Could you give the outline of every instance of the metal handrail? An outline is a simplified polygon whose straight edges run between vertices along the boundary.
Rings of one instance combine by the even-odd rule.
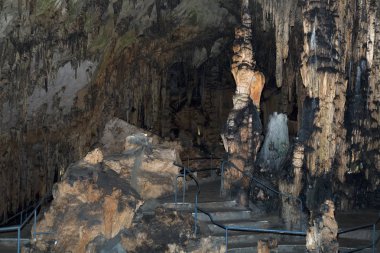
[[[194,157],[190,158],[188,155],[187,160],[187,168],[190,168],[190,161],[191,161],[210,160],[211,164],[211,167],[207,168],[197,169],[193,169],[194,172],[198,172],[213,171],[220,169],[220,167],[213,167],[214,165],[214,160],[218,160],[223,161],[223,159],[218,157],[214,157],[213,155],[215,154],[211,153],[209,156],[201,157]]]
[[[213,159],[218,160],[222,160],[222,158],[217,157],[213,157],[212,155],[208,157],[199,157],[187,158],[187,161],[193,161],[202,160]]]
[[[259,184],[269,190],[279,195],[281,195],[285,197],[295,199],[298,203],[299,201],[300,209],[300,228],[302,231],[302,220],[303,204],[301,199],[292,195],[281,192],[269,186],[268,186],[263,182],[244,171],[243,171],[239,168],[232,162],[228,160],[228,157],[227,160],[223,160],[221,166],[221,187],[220,192],[221,196],[224,189],[224,167],[226,163],[227,163],[242,174],[242,175],[247,177],[251,180]]]
[[[371,237],[372,243],[369,245],[358,248],[345,252],[346,253],[351,253],[358,252],[365,249],[372,248],[372,253],[375,253],[376,251],[376,246],[377,244],[380,240],[380,235],[379,235],[376,240],[376,227],[377,225],[380,221],[380,216],[374,223],[360,226],[355,227],[342,230],[341,229],[338,233],[338,237],[341,233],[342,234],[367,228],[372,228],[372,239]]]
[[[13,218],[21,214],[20,224],[12,226],[0,227],[0,233],[4,232],[8,232],[17,231],[17,253],[21,253],[21,240],[26,240],[23,238],[21,238],[21,231],[22,229],[33,216],[34,216],[33,232],[33,238],[35,239],[37,234],[42,234],[44,232],[38,233],[36,231],[36,230],[37,211],[45,200],[49,197],[51,196],[49,195],[41,199],[34,207],[30,214],[29,214],[23,221],[22,216],[24,212],[28,215],[28,210],[32,208],[30,207],[29,207],[10,218]],[[8,221],[10,220],[9,218]]]
[[[1,223],[0,222],[0,226],[2,226],[9,223],[11,221],[15,219],[19,216],[20,216],[20,221],[21,219],[20,223],[22,221],[23,215],[23,214],[28,212],[28,210],[33,209],[33,207],[37,204],[35,203],[34,203],[30,205],[29,206],[22,210],[10,217],[5,220]]]
[[[177,175],[175,185],[175,204],[177,204],[177,193],[178,189],[177,185],[177,181],[179,177],[183,177],[183,182],[184,180],[183,186],[184,184],[183,193],[183,203],[186,203],[184,202],[185,198],[185,189],[186,173],[187,171],[187,175],[189,175],[191,179],[195,182],[197,187],[197,191],[195,196],[194,219],[195,219],[194,226],[194,234],[196,237],[197,233],[197,229],[198,213],[198,197],[200,193],[200,188],[198,180],[196,178],[190,169],[186,167],[176,163],[172,163],[176,166],[182,168],[183,172],[183,174],[181,174]]]
[[[234,226],[227,226],[223,224],[216,222],[213,218],[211,214],[204,210],[198,207],[198,197],[200,193],[200,189],[199,182],[193,174],[195,170],[175,163],[173,164],[183,169],[183,174],[178,175],[177,178],[178,180],[178,176],[186,176],[186,172],[190,177],[196,184],[197,188],[197,192],[195,198],[195,209],[194,218],[195,220],[194,225],[195,237],[197,234],[198,211],[204,214],[209,217],[210,221],[215,225],[225,230],[225,238],[226,252],[228,249],[228,231],[236,231],[253,232],[266,233],[287,235],[296,236],[306,236],[306,231],[297,231],[274,229],[264,229],[252,227]],[[372,242],[370,245],[359,248],[349,251],[344,253],[352,253],[360,251],[368,248],[372,248],[372,253],[376,253],[376,245],[380,240],[380,235],[376,240],[376,226],[380,221],[380,216],[377,221],[372,224],[364,225],[339,231],[338,235],[354,231],[365,228],[372,227]],[[300,203],[302,211],[302,201],[294,196],[282,193],[268,186],[260,181],[256,179],[262,186],[263,186],[281,195],[297,199]],[[238,168],[231,162],[222,159],[222,178],[224,171],[224,164],[228,162],[233,165],[233,167],[239,171],[244,175],[248,176],[252,179],[255,179],[251,176],[246,174]],[[177,184],[176,186],[176,196],[177,194]]]
[[[278,234],[296,236],[306,236],[306,232],[304,231],[292,231],[288,230],[272,229],[265,229],[252,227],[234,226],[227,226],[223,224],[221,224],[215,221],[214,220],[211,214],[202,209],[198,207],[198,210],[208,216],[211,222],[215,225],[225,230],[225,238],[226,252],[228,249],[228,231],[235,231],[252,232],[265,233]]]
[[[197,234],[198,211],[208,216],[211,222],[215,225],[225,230],[225,236],[226,252],[228,248],[228,231],[235,231],[256,232],[265,233],[280,234],[289,235],[302,236],[306,236],[306,231],[294,231],[275,229],[265,229],[252,227],[228,226],[219,223],[214,220],[211,214],[204,210],[198,207],[198,197],[200,193],[200,188],[199,183],[195,176],[193,175],[192,170],[184,166],[175,163],[173,164],[183,169],[183,174],[179,174],[176,179],[177,181],[178,177],[186,176],[186,171],[190,178],[196,183],[197,189],[195,200],[194,227],[194,231],[195,237]],[[177,195],[177,190],[176,191],[175,195]],[[177,186],[176,184],[176,190]]]

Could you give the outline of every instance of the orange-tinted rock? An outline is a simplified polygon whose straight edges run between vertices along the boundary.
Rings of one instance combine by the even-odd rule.
[[[41,251],[52,250],[59,252],[86,252],[87,245],[98,236],[103,236],[109,239],[113,237],[122,230],[130,227],[135,214],[142,202],[140,198],[127,181],[121,179],[116,173],[111,170],[103,170],[100,165],[93,165],[83,162],[72,165],[67,171],[64,180],[55,186],[54,199],[49,209],[37,224],[37,231],[51,231],[53,234],[42,235],[38,236],[34,246]]]

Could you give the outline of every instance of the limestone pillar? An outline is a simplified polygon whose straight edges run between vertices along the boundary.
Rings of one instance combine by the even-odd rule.
[[[230,153],[230,160],[239,170],[249,172],[249,166],[255,158],[261,142],[260,136],[261,132],[261,124],[259,116],[260,98],[263,87],[264,87],[265,79],[262,73],[256,70],[256,66],[253,52],[252,41],[252,19],[249,10],[249,0],[243,0],[241,8],[241,19],[242,23],[235,29],[235,40],[233,46],[233,53],[231,71],[236,83],[236,90],[233,99],[233,108],[228,117],[226,131],[224,135],[224,139],[227,151]],[[242,173],[231,166],[226,173],[225,190],[232,192],[244,190],[248,187],[249,181],[247,177],[243,177]]]

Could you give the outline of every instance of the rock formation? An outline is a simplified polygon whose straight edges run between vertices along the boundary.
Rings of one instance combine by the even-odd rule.
[[[309,252],[338,252],[339,249],[337,240],[338,226],[334,216],[334,203],[328,199],[326,202],[322,204],[318,218],[313,220],[313,225],[309,228],[307,236],[307,243],[306,245]]]
[[[223,154],[221,133],[230,159],[238,169],[259,177],[288,196],[280,198],[251,185],[236,169],[228,168],[226,190],[232,192],[241,191],[246,194],[248,188],[256,188],[249,193],[275,205],[281,202],[281,215],[289,229],[308,227],[308,251],[336,251],[334,211],[379,206],[380,190],[380,27],[380,2],[372,0],[244,0],[242,5],[236,0],[147,0],[141,1],[103,0],[0,0],[0,193],[0,222],[51,192],[54,184],[62,180],[62,187],[70,189],[72,181],[63,175],[76,175],[69,165],[75,162],[85,173],[94,171],[129,181],[136,202],[167,194],[174,189],[169,180],[175,173],[175,168],[168,162],[178,158],[174,148],[181,143],[183,158],[194,154],[206,156]],[[289,150],[279,164],[269,164],[261,173],[257,156],[261,149],[262,129],[270,128],[270,116],[286,114],[289,134]],[[107,195],[103,190],[94,190],[101,201],[123,202],[126,197],[116,189]],[[125,122],[115,121],[107,125],[110,138],[102,139],[104,127],[114,116],[143,129],[124,132]],[[88,175],[85,183],[74,190],[83,197],[81,192],[96,186],[94,179]],[[97,234],[91,246],[102,248],[105,239]],[[299,199],[303,200],[303,214],[299,214]],[[65,199],[73,198],[57,191]],[[154,173],[157,166],[162,173]],[[118,238],[123,238],[121,229]]]
[[[136,212],[143,202],[127,181],[121,179],[118,174],[111,170],[103,170],[98,162],[93,164],[89,162],[83,161],[71,166],[68,169],[62,182],[55,186],[53,193],[53,202],[41,221],[37,225],[37,231],[42,232],[46,232],[49,234],[37,236],[35,247],[42,252],[52,251],[59,252],[86,252],[88,246],[93,240],[99,236],[103,236],[107,240],[114,238],[120,231],[131,227]]]
[[[260,146],[261,123],[258,115],[258,111],[260,107],[260,96],[265,83],[265,79],[262,73],[256,70],[256,66],[253,52],[252,41],[252,21],[249,9],[249,1],[243,0],[241,7],[241,16],[242,24],[235,29],[235,40],[233,46],[234,53],[232,60],[231,71],[234,77],[236,84],[236,91],[233,97],[233,107],[227,119],[227,130],[224,137],[229,155],[229,159],[238,169],[231,167],[226,173],[226,182],[225,187],[227,191],[233,191],[242,187],[248,189],[249,180],[242,175],[241,171],[250,171],[248,165],[254,161]]]
[[[113,119],[106,124],[100,143],[105,157],[100,161],[106,169],[110,169],[116,172],[122,178],[128,181],[144,200],[166,196],[174,192],[173,180],[178,173],[178,167],[174,165],[174,162],[180,164],[179,152],[181,151],[181,146],[176,142],[163,141],[160,137],[129,124],[119,119]]]
[[[54,184],[52,204],[37,225],[37,232],[48,232],[38,236],[32,247],[33,252],[45,251],[66,252],[106,252],[112,248],[120,248],[123,252],[164,251],[166,247],[170,252],[168,244],[182,249],[193,233],[193,220],[190,214],[185,217],[163,209],[155,209],[155,215],[149,220],[143,220],[141,205],[147,200],[174,193],[173,182],[178,172],[178,168],[173,165],[177,158],[176,143],[162,142],[159,137],[130,125],[119,119],[113,119],[107,123],[102,137],[100,146],[86,155],[83,159],[68,167],[60,183]],[[167,234],[164,238],[161,233]]]
[[[373,182],[377,180],[379,171],[377,152],[371,152],[373,145],[378,146],[377,135],[373,130],[378,128],[378,107],[370,107],[374,100],[374,91],[378,89],[378,75],[373,74],[378,67],[374,62],[379,48],[378,31],[379,3],[375,1],[366,1],[362,3],[355,1],[293,1],[256,1],[255,10],[258,25],[257,34],[274,34],[276,55],[276,59],[268,62],[265,55],[255,54],[258,64],[264,60],[267,66],[262,71],[268,71],[268,79],[275,78],[277,87],[281,86],[277,105],[264,105],[264,111],[275,110],[286,112],[289,116],[294,115],[289,122],[296,119],[298,123],[294,150],[283,174],[288,176],[279,180],[279,189],[294,196],[306,194],[306,208],[311,214],[309,224],[311,232],[319,229],[327,201],[332,211],[335,204],[337,209],[344,210],[361,204],[367,193],[373,191]],[[316,250],[322,252],[336,252],[335,239],[336,233],[334,232],[320,240],[307,243],[310,251]],[[297,212],[295,203],[283,200],[283,217],[290,222],[289,227],[297,227],[294,217]],[[329,214],[331,221],[322,224],[328,230],[335,231],[333,212]],[[256,43],[263,45],[255,52],[273,50],[264,45],[266,37]],[[373,144],[367,146],[363,138],[369,138]],[[301,173],[304,167],[308,173]],[[272,71],[270,67],[275,67],[276,71]],[[364,186],[366,193],[362,192]]]

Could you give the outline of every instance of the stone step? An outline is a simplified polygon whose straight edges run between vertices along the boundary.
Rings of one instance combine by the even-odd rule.
[[[198,203],[198,207],[208,211],[227,210],[233,211],[234,210],[240,211],[241,210],[246,210],[246,208],[237,205],[236,201],[234,200],[230,200],[232,201],[224,201],[206,202]],[[196,204],[187,202],[183,203],[178,202],[177,204],[175,203],[165,203],[164,202],[163,207],[170,209],[175,209],[184,211],[187,210],[190,212],[194,212],[194,208]]]
[[[233,221],[223,222],[222,224],[226,226],[246,227],[253,228],[263,228],[267,229],[272,228],[279,228],[283,227],[283,225],[276,223],[271,222],[267,220],[235,220]],[[207,225],[207,226],[211,233],[215,235],[220,234],[225,232],[225,230],[212,223],[211,223]],[[235,231],[230,231],[229,233],[234,233]],[[237,232],[239,232],[240,231],[236,231]]]
[[[339,238],[344,239],[349,239],[366,240],[371,240],[372,238],[372,233],[373,233],[372,229],[360,229],[362,230],[358,230],[342,234],[339,235]],[[376,235],[378,235],[380,234],[380,230],[378,228],[376,231]]]
[[[264,240],[270,238],[277,238],[280,243],[278,244],[281,244],[281,242],[289,244],[290,243],[298,245],[305,245],[306,241],[305,237],[303,236],[297,236],[277,235],[265,233],[240,232],[236,232],[228,236],[228,241],[229,245],[240,245],[246,244],[246,246],[255,246],[257,245],[257,241],[262,240]],[[225,236],[223,235],[216,235],[211,237],[213,242],[218,243],[216,244],[224,245],[225,243]]]
[[[252,219],[252,211],[248,210],[242,210],[224,211],[220,210],[222,211],[217,210],[219,211],[210,211],[209,213],[212,217],[214,221],[228,221],[230,222],[234,220],[244,220],[244,219],[248,220]],[[198,220],[200,221],[204,221],[208,222],[210,221],[210,217],[203,213],[198,212]],[[193,216],[195,215],[193,212]]]
[[[339,245],[340,247],[351,248],[358,248],[370,245],[372,242],[373,241],[368,239],[366,240],[354,239],[350,239],[340,238],[339,240],[338,238]],[[378,242],[376,246],[376,247],[378,251],[374,251],[376,252],[379,252],[380,250],[380,242]]]
[[[270,253],[302,253],[306,252],[306,247],[302,245],[279,245],[276,249],[272,249],[271,248]],[[235,245],[230,245],[232,246],[228,248],[227,252],[232,253],[256,253],[257,251],[257,246],[251,246],[239,245],[241,246]]]
[[[373,209],[366,209],[362,210],[353,210],[342,212],[337,212],[335,216],[338,223],[339,229],[340,231],[349,228],[359,227],[368,224],[374,223],[378,219],[380,215],[379,210]],[[338,235],[342,239],[367,240],[370,240],[372,237],[372,227],[369,227]],[[377,226],[376,234],[380,234],[379,226]]]
[[[272,249],[271,248],[270,253],[302,253],[306,252],[306,247],[303,245],[279,245],[276,249]],[[229,248],[227,252],[232,253],[257,253],[257,246],[245,247],[237,247],[231,246],[234,248]],[[351,250],[354,250],[354,248],[339,247],[339,252],[347,252]],[[363,253],[372,253],[372,249],[366,249],[359,252]]]

